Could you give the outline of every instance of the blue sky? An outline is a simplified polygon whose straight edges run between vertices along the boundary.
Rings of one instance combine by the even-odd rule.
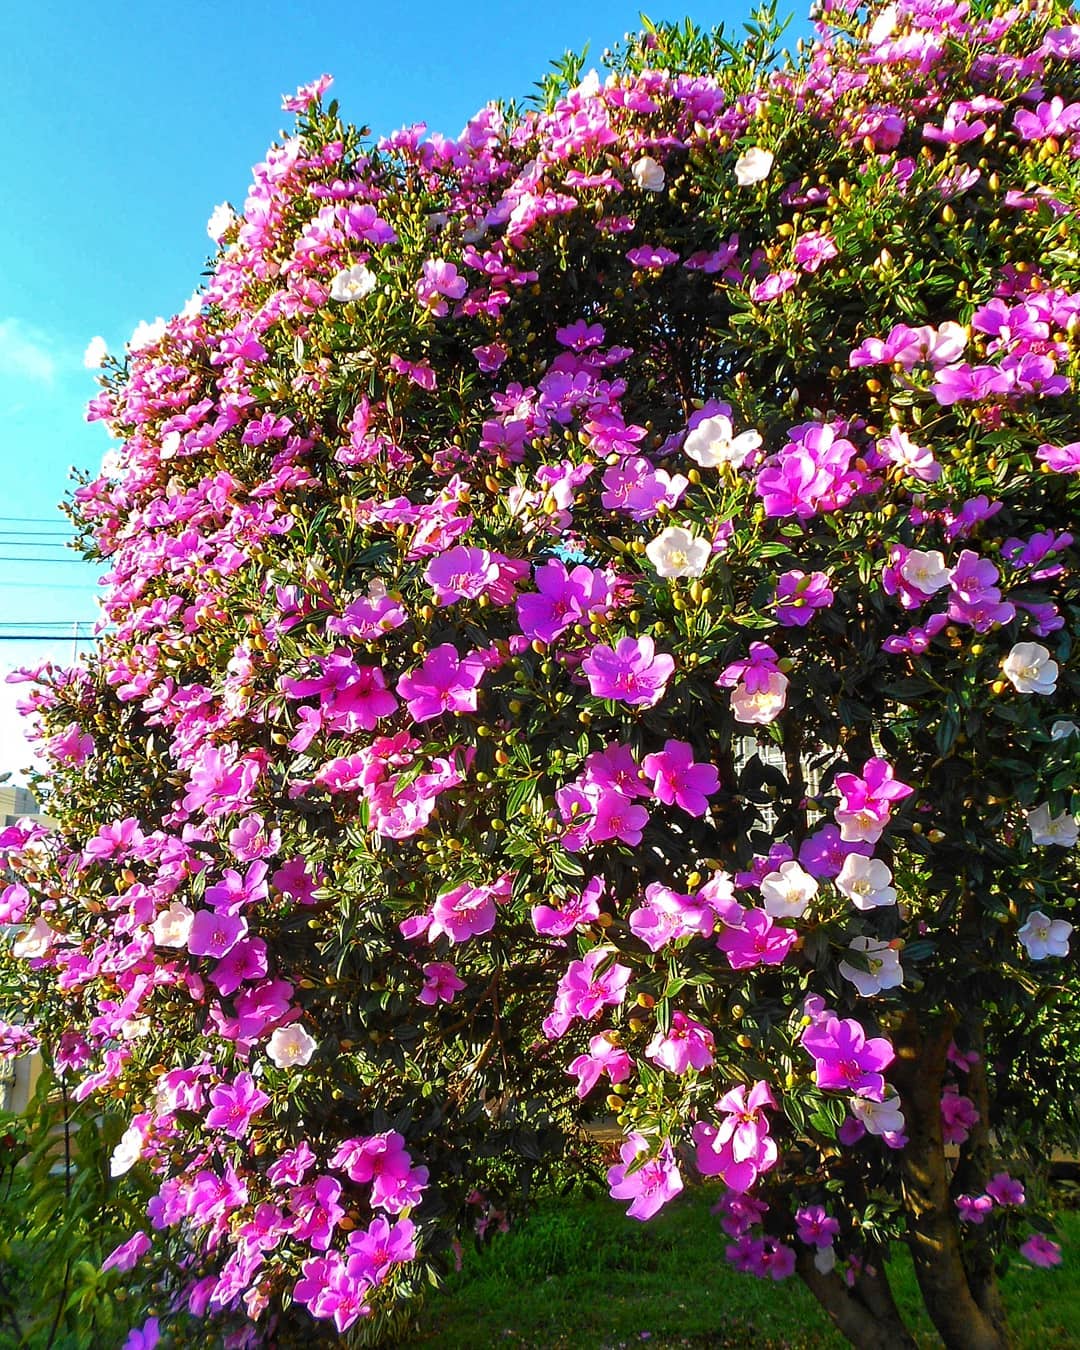
[[[211,247],[204,225],[216,202],[243,203],[253,165],[289,119],[280,110],[280,96],[327,70],[345,117],[380,134],[421,119],[433,130],[453,135],[487,100],[525,96],[558,55],[589,43],[591,58],[639,24],[639,6],[619,0],[549,0],[541,5],[421,0],[372,7],[336,0],[254,0],[120,1],[104,8],[75,0],[41,0],[21,6],[0,55],[0,83],[5,91],[5,199],[0,228],[0,462],[5,470],[0,522],[0,638],[81,621],[86,632],[95,615],[94,573],[60,551],[65,521],[55,508],[68,490],[68,466],[97,467],[109,441],[101,426],[86,426],[82,411],[96,388],[81,359],[88,340],[98,334],[119,351],[139,321],[175,313],[199,283]],[[749,13],[749,0],[665,0],[647,5],[649,16],[739,27]],[[0,641],[0,670],[41,658],[68,659],[72,639],[41,636],[30,642]],[[11,692],[0,687],[0,771],[18,767],[26,758],[10,713]],[[787,37],[808,31],[804,19]]]

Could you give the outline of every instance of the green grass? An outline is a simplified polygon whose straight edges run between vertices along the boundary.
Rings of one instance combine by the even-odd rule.
[[[676,1347],[751,1347],[755,1350],[828,1350],[845,1345],[797,1278],[777,1285],[734,1273],[723,1258],[724,1234],[708,1211],[712,1195],[698,1190],[682,1197],[646,1225],[627,1219],[621,1208],[607,1199],[548,1202],[511,1234],[500,1235],[484,1253],[469,1252],[444,1294],[433,1294],[408,1345],[463,1350],[502,1346],[550,1350],[611,1350],[637,1346],[666,1350]],[[1018,1348],[1080,1347],[1080,1212],[1062,1215],[1063,1264],[1052,1271],[1033,1270],[1017,1260],[1005,1278],[1004,1293]],[[889,1267],[895,1295],[922,1347],[941,1346],[921,1310],[911,1265],[904,1255]]]

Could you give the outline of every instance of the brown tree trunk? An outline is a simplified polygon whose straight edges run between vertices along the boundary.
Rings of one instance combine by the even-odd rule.
[[[985,1036],[981,1018],[971,1014],[965,1021],[966,1047],[979,1055],[978,1061],[969,1068],[965,1090],[979,1113],[979,1119],[962,1149],[960,1160],[952,1185],[952,1195],[982,1192],[991,1174],[993,1154],[990,1138],[990,1104],[985,1058]],[[996,1273],[994,1253],[985,1230],[981,1227],[971,1234],[965,1254],[969,1285],[976,1302],[1003,1337],[1007,1337],[1006,1317]]]
[[[883,1272],[872,1277],[862,1276],[850,1290],[844,1280],[833,1271],[823,1275],[815,1266],[812,1252],[804,1248],[797,1254],[797,1269],[800,1276],[839,1332],[858,1350],[915,1350],[916,1343],[907,1330],[897,1309]]]
[[[934,1027],[921,1034],[913,1014],[909,1014],[893,1042],[898,1055],[893,1078],[901,1094],[909,1142],[900,1155],[908,1230],[908,1242],[925,1306],[948,1350],[1008,1350],[1008,1335],[975,1299],[965,1266],[944,1152],[940,1106],[948,1050],[956,1023],[956,1015],[941,1019]]]

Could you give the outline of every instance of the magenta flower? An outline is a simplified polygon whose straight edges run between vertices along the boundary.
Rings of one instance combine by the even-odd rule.
[[[488,932],[494,927],[496,919],[495,894],[490,886],[475,887],[463,883],[438,896],[432,908],[432,921],[427,933],[429,941],[434,942],[439,935],[445,934],[452,943],[462,942],[473,936]]]
[[[657,653],[652,639],[646,635],[640,638],[626,637],[619,640],[615,649],[599,644],[582,663],[581,668],[588,678],[593,697],[620,701],[630,706],[654,707],[663,696],[674,669],[674,659],[668,655]]]
[[[776,589],[776,618],[781,625],[804,627],[811,621],[816,610],[832,606],[834,593],[829,585],[829,578],[825,573],[815,572],[807,574],[794,568],[780,577]]]
[[[427,1181],[427,1168],[413,1167],[402,1136],[394,1130],[366,1138],[356,1138],[344,1140],[329,1161],[329,1166],[343,1171],[357,1184],[371,1183],[370,1204],[394,1213],[417,1203]]]
[[[1039,460],[1055,472],[1064,473],[1080,473],[1080,441],[1060,447],[1056,447],[1048,443],[1040,445],[1036,453]]]
[[[692,816],[704,816],[708,809],[708,797],[720,789],[719,774],[713,765],[694,761],[693,748],[688,742],[667,740],[661,752],[648,755],[642,760],[642,768],[646,776],[653,779],[653,794],[664,804],[675,804]]]
[[[1032,1233],[1020,1246],[1020,1254],[1034,1265],[1044,1268],[1049,1268],[1061,1263],[1062,1257],[1060,1245],[1050,1239],[1041,1233]]]
[[[1006,1207],[1021,1207],[1027,1202],[1024,1188],[1021,1182],[1013,1178],[1006,1172],[999,1172],[993,1176],[986,1186],[986,1192],[997,1204]]]
[[[649,819],[648,812],[642,807],[634,804],[620,793],[592,786],[586,792],[594,803],[594,816],[588,831],[588,838],[593,844],[616,839],[633,847],[641,842],[642,832]]]
[[[633,1065],[629,1054],[610,1040],[608,1034],[600,1033],[590,1039],[588,1052],[576,1057],[567,1068],[567,1073],[578,1077],[577,1096],[583,1100],[596,1085],[602,1075],[606,1074],[613,1085],[627,1080],[631,1074]]]
[[[822,1248],[831,1246],[840,1229],[839,1221],[829,1216],[822,1205],[801,1207],[795,1214],[798,1239],[805,1244]]]
[[[438,555],[429,563],[425,573],[425,579],[435,592],[435,604],[445,606],[462,599],[473,599],[485,593],[499,580],[499,565],[488,550],[459,546]]]
[[[245,937],[248,931],[247,921],[239,915],[203,909],[196,912],[187,940],[187,949],[192,955],[214,957],[219,959],[225,957],[239,941]]]
[[[349,1233],[347,1269],[351,1276],[359,1282],[376,1285],[384,1280],[392,1265],[404,1263],[412,1260],[416,1257],[415,1226],[409,1219],[398,1219],[392,1227],[387,1219],[378,1217],[366,1229]]]
[[[432,962],[424,965],[423,972],[425,984],[416,998],[419,1002],[426,1005],[435,1005],[441,1002],[451,1003],[456,994],[466,987],[466,982],[460,979],[453,964],[446,962]]]
[[[565,937],[577,927],[592,924],[599,916],[599,901],[605,889],[602,878],[592,877],[580,893],[567,896],[555,906],[542,904],[532,907],[530,915],[534,928],[539,935],[555,937]]]
[[[627,984],[632,973],[629,968],[610,960],[614,950],[609,947],[598,947],[588,952],[583,959],[572,962],[559,982],[553,1012],[545,1022],[545,1032],[549,1039],[556,1039],[563,1034],[575,1019],[590,1020],[598,1015],[604,1006],[618,1006],[624,1001]]]
[[[211,1129],[222,1129],[234,1139],[243,1138],[246,1134],[252,1118],[270,1102],[270,1097],[257,1088],[250,1074],[243,1071],[231,1083],[215,1086],[210,1093],[211,1108],[206,1115],[206,1126]]]
[[[941,1111],[943,1139],[946,1144],[961,1144],[967,1140],[971,1131],[980,1119],[979,1113],[971,1099],[959,1093],[955,1085],[950,1085],[945,1088],[941,1100]]]
[[[720,1145],[731,1143],[733,1156],[737,1162],[751,1161],[761,1172],[774,1165],[778,1156],[775,1144],[769,1137],[769,1124],[763,1110],[767,1107],[775,1110],[778,1104],[767,1082],[760,1080],[748,1090],[742,1083],[725,1094],[716,1104],[717,1111],[725,1114],[726,1118],[718,1128],[716,1138]]]
[[[760,965],[777,965],[785,960],[798,935],[795,930],[776,924],[763,908],[745,910],[739,926],[727,926],[717,939],[717,947],[724,951],[733,970],[747,969]]]
[[[818,1086],[825,1090],[843,1091],[881,1101],[885,1094],[885,1081],[882,1072],[895,1058],[890,1042],[883,1038],[867,1038],[861,1024],[851,1019],[841,1019],[827,1013],[803,1032],[801,1043],[815,1059],[815,1073]]]
[[[961,1194],[956,1197],[954,1202],[958,1212],[959,1219],[963,1222],[977,1225],[981,1225],[993,1209],[993,1199],[987,1194],[977,1195]]]
[[[592,618],[605,615],[613,602],[611,584],[604,572],[580,564],[569,571],[561,561],[550,560],[536,569],[534,577],[538,592],[519,595],[516,604],[518,620],[525,637],[550,643],[575,623],[588,624]]]
[[[676,1164],[673,1150],[669,1141],[665,1141],[658,1152],[635,1170],[630,1169],[649,1149],[648,1141],[641,1135],[634,1133],[629,1136],[620,1148],[621,1164],[608,1168],[607,1177],[611,1196],[616,1199],[631,1199],[628,1216],[646,1221],[683,1189],[683,1183]]]
[[[645,902],[630,912],[628,922],[631,931],[655,953],[670,942],[691,935],[710,936],[715,926],[715,916],[711,908],[702,898],[678,893],[658,883],[650,883],[645,892]]]
[[[692,1068],[701,1071],[711,1067],[714,1057],[714,1036],[702,1024],[677,1009],[672,1014],[670,1027],[666,1032],[658,1029],[645,1051],[646,1057],[656,1064],[674,1074],[682,1076]]]
[[[943,406],[950,406],[958,402],[977,402],[1010,392],[1013,384],[1006,374],[994,366],[972,366],[966,362],[940,369],[936,372],[932,391],[937,402]]]
[[[436,316],[445,316],[448,312],[447,298],[457,300],[464,296],[468,288],[467,280],[458,274],[456,266],[441,259],[432,259],[424,262],[421,276],[416,285],[416,293],[421,303]]]
[[[406,701],[409,714],[415,724],[430,720],[447,713],[475,712],[477,707],[477,689],[485,671],[484,663],[476,653],[461,659],[452,644],[446,643],[428,651],[420,667],[399,679],[396,688],[399,695]]]

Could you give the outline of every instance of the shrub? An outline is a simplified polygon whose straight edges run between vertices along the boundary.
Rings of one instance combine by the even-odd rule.
[[[1075,898],[1076,502],[1077,166],[1079,32],[1066,6],[901,3],[878,14],[824,4],[814,45],[778,65],[767,21],[740,47],[691,27],[649,27],[596,77],[569,60],[532,111],[486,107],[453,142],[408,128],[371,146],[323,100],[326,77],[285,101],[298,126],[259,166],[242,212],[214,211],[214,272],[186,309],[109,366],[91,409],[122,445],[71,504],[89,556],[108,561],[107,632],[86,666],[30,672],[58,831],[10,830],[3,920],[27,925],[12,951],[77,1096],[122,1105],[130,1123],[111,1161],[154,1182],[146,1229],[112,1259],[123,1267],[150,1249],[155,1314],[208,1316],[238,1346],[296,1310],[368,1339],[441,1268],[454,1234],[491,1223],[534,1172],[572,1151],[584,1112],[616,1111],[624,1138],[609,1187],[642,1220],[680,1191],[688,1167],[723,1180],[728,1259],[764,1279],[798,1272],[855,1344],[910,1346],[883,1265],[893,1243],[909,1244],[929,1312],[950,1347],[1006,1343],[994,1271],[1016,1246],[1038,1265],[1057,1256],[993,1149],[1034,1133],[1052,1100],[1056,1132],[1072,1130],[1075,1069],[1054,1043],[1070,990],[1067,913]]]

